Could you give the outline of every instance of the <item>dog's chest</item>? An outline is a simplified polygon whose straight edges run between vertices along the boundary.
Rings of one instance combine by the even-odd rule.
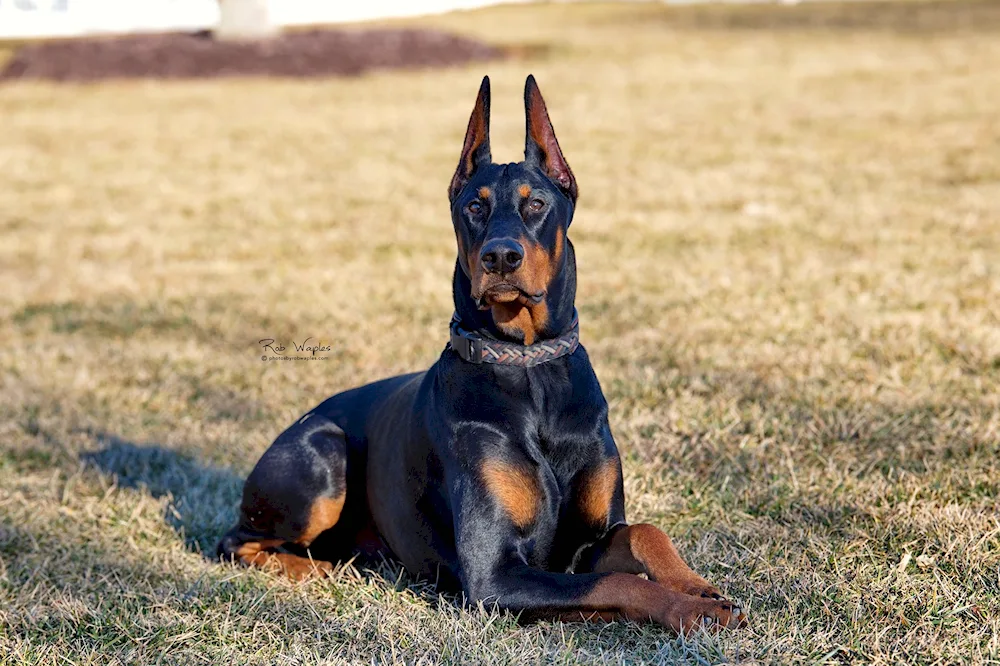
[[[568,568],[579,549],[599,539],[603,531],[601,527],[585,519],[581,508],[593,501],[585,481],[590,470],[601,467],[604,452],[597,442],[568,440],[548,441],[540,438],[537,452],[545,454],[532,465],[533,484],[537,489],[537,496],[530,498],[536,508],[530,512],[534,518],[521,529],[518,551],[527,563],[547,570],[560,571]]]

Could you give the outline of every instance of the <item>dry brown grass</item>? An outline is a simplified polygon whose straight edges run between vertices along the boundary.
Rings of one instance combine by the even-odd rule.
[[[388,569],[299,586],[210,563],[201,556],[233,518],[241,477],[290,420],[336,390],[431,363],[444,345],[454,251],[444,194],[482,68],[377,75],[353,80],[5,86],[0,92],[0,277],[0,663],[602,663],[996,663],[1000,658],[1000,213],[1000,31],[995,4],[955,3],[930,27],[887,28],[884,6],[853,5],[847,27],[817,30],[807,17],[830,8],[510,7],[422,21],[510,43],[551,46],[530,59],[492,65],[496,158],[516,159],[523,140],[520,89],[527,71],[536,73],[584,195],[571,233],[579,252],[582,334],[612,406],[612,425],[624,454],[629,516],[665,527],[697,569],[751,607],[752,628],[744,632],[680,641],[651,628],[546,624],[521,629],[507,616],[462,610]],[[330,360],[312,363],[261,363],[257,339],[308,337],[333,345]]]

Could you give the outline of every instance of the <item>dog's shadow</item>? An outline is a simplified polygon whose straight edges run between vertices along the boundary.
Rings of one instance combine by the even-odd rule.
[[[216,541],[235,522],[237,506],[242,488],[243,477],[229,469],[206,465],[181,452],[154,444],[141,445],[107,434],[99,434],[97,439],[103,448],[81,454],[80,458],[85,466],[99,471],[112,477],[118,487],[144,490],[157,498],[169,498],[164,513],[164,520],[181,534],[188,549],[214,559]]]
[[[229,469],[207,465],[179,451],[153,444],[142,445],[107,434],[98,434],[96,438],[101,448],[79,456],[85,466],[111,477],[118,487],[145,491],[157,498],[169,498],[164,510],[164,520],[182,536],[188,549],[211,560],[216,558],[215,548],[219,539],[235,522],[244,477]],[[376,562],[358,562],[354,574],[365,579],[383,578],[386,585],[399,590],[406,588],[431,603],[459,603],[450,595],[440,596],[433,583],[411,575],[395,559]]]

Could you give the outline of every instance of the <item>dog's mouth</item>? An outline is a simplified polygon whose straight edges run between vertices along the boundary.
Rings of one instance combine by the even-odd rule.
[[[490,309],[494,305],[518,302],[525,306],[538,304],[545,298],[545,292],[531,293],[516,285],[506,282],[501,282],[490,286],[479,296],[473,295],[480,310]]]

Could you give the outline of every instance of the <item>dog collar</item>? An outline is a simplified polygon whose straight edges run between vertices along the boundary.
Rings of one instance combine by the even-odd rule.
[[[573,319],[568,332],[556,338],[529,345],[523,345],[487,338],[462,328],[457,313],[453,316],[450,327],[450,347],[465,361],[476,364],[482,363],[530,367],[556,359],[573,353],[579,345],[579,327],[577,313],[574,309]]]

